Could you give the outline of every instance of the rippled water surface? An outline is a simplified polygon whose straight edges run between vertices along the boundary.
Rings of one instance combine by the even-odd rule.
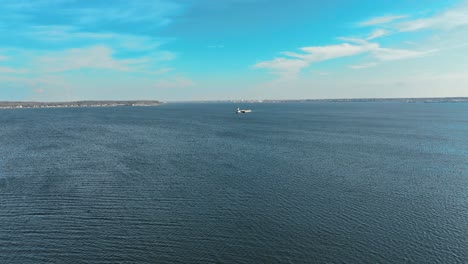
[[[237,104],[171,104],[155,107],[77,108],[57,109],[16,109],[0,111],[0,263],[468,263],[468,104],[342,103],[299,103],[295,104],[252,104],[253,113],[237,118],[234,113]]]

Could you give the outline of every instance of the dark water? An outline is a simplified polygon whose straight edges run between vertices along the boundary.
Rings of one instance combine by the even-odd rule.
[[[171,104],[158,107],[0,110],[0,263],[468,263],[468,104],[342,103],[312,103],[308,104],[256,104],[251,106],[254,112],[239,119],[233,114],[236,104]]]

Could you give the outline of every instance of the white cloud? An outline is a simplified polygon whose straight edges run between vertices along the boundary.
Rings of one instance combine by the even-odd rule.
[[[405,15],[387,15],[385,16],[377,17],[369,19],[370,20],[364,21],[359,23],[359,26],[373,26],[391,23],[391,22],[402,19],[408,17]]]
[[[49,52],[45,55],[34,59],[35,68],[39,69],[46,72],[62,72],[71,70],[84,69],[86,68],[91,69],[107,69],[119,71],[131,71],[133,66],[144,63],[148,61],[148,58],[130,59],[115,59],[112,55],[112,51],[110,48],[103,46],[95,46],[93,47],[70,49],[64,51],[54,52]]]
[[[300,71],[300,70],[308,65],[306,61],[299,59],[278,58],[272,59],[274,60],[260,62],[254,65],[255,68],[260,68],[269,69],[284,78],[295,77]]]
[[[437,49],[434,49],[422,51],[402,49],[382,48],[378,43],[374,43],[359,39],[348,39],[358,44],[343,43],[336,45],[305,47],[299,49],[305,53],[287,52],[282,52],[283,55],[294,58],[275,58],[274,60],[261,62],[254,65],[255,68],[262,68],[269,69],[283,78],[288,77],[297,77],[300,71],[311,64],[328,60],[359,55],[362,54],[368,54],[373,58],[381,62],[394,61],[422,57],[438,51]],[[356,69],[369,68],[377,65],[377,62],[369,62],[371,63],[353,65],[349,68]]]
[[[463,26],[468,26],[468,4],[465,2],[463,5],[457,6],[447,10],[446,11],[427,18],[423,18],[402,22],[395,25],[398,30],[402,32],[418,31],[426,29],[435,28],[447,30]]]
[[[158,38],[143,36],[105,32],[98,33],[83,31],[76,27],[51,25],[47,26],[31,26],[23,32],[18,33],[35,41],[39,41],[54,44],[68,44],[73,45],[82,44],[90,44],[94,45],[103,44],[109,45],[123,50],[132,51],[148,51],[155,50],[170,40],[168,39]]]
[[[98,23],[102,24],[115,23],[129,24],[134,23],[146,23],[146,27],[159,27],[169,25],[172,21],[171,16],[180,12],[182,8],[182,6],[174,2],[162,0],[155,0],[153,1],[135,1],[130,4],[126,1],[116,1],[111,5],[106,5],[106,8],[97,8],[91,5],[87,7],[85,3],[80,8],[70,9],[61,9],[64,13],[74,18],[80,23],[89,25]]]
[[[77,28],[69,26],[53,25],[49,25],[47,26],[32,26],[23,32],[18,33],[25,36],[26,36],[35,40],[51,42],[61,42],[81,40],[85,39],[96,40],[111,39],[116,35],[109,33],[100,33],[84,32],[80,32]]]
[[[438,51],[437,49],[434,49],[426,51],[418,51],[402,49],[401,49],[379,48],[373,51],[372,52],[374,57],[381,61],[391,61],[407,59],[414,58],[423,57]]]
[[[369,71],[346,71],[340,72],[341,82],[337,82],[331,78],[317,78],[321,73],[314,68],[315,76],[304,76],[290,80],[279,78],[256,86],[262,94],[273,94],[280,97],[287,98],[294,94],[293,89],[297,89],[295,94],[303,98],[316,87],[314,97],[329,97],[334,94],[322,95],[328,90],[336,88],[336,93],[343,97],[352,97],[358,95],[361,88],[362,96],[373,97],[382,96],[386,97],[411,96],[442,96],[467,95],[466,83],[467,78],[461,76],[467,73],[440,75],[444,71],[449,73],[456,69],[464,71],[466,64],[462,62],[465,53],[453,49],[466,49],[468,41],[467,37],[468,27],[468,0],[463,4],[439,13],[421,18],[421,13],[416,14],[412,17],[400,15],[378,17],[359,23],[360,26],[369,26],[373,30],[366,38],[354,38],[340,37],[343,44],[301,48],[299,52],[286,51],[282,53],[283,57],[263,63],[264,68],[268,68],[274,71],[286,74],[292,72],[296,75],[304,68],[313,63],[329,60],[360,55],[365,55],[364,59],[347,67],[356,70],[380,66],[371,71],[377,75],[369,75]],[[429,36],[423,36],[424,41],[413,42],[416,36],[400,33],[420,30],[431,29],[433,34]],[[398,34],[402,37],[411,36],[411,39],[395,39],[386,43],[399,43],[394,46],[379,43],[378,39],[391,34]],[[422,72],[428,76],[419,75],[413,78],[417,72]],[[285,86],[293,88],[283,92]],[[403,63],[394,62],[408,60]],[[375,87],[381,87],[376,91]]]
[[[422,97],[427,97],[431,96],[438,97],[463,96],[468,96],[468,89],[465,88],[468,81],[468,73],[465,69],[459,72],[443,73],[445,72],[438,73],[439,70],[431,71],[424,74],[408,74],[408,69],[403,67],[394,69],[397,73],[388,75],[386,74],[370,74],[364,71],[350,74],[340,74],[340,82],[333,78],[317,78],[313,76],[286,82],[274,80],[253,86],[250,91],[251,97],[262,99],[295,98],[299,99],[310,98],[371,98]],[[288,86],[288,90],[283,88]]]
[[[375,39],[388,35],[390,32],[386,30],[382,29],[378,29],[374,31],[367,37],[367,40],[371,40]]]
[[[164,61],[169,61],[173,60],[177,58],[177,56],[175,53],[168,51],[159,51],[157,52],[149,53],[147,56],[151,58],[154,61],[159,61],[157,62]]]
[[[324,46],[306,47],[299,49],[306,53],[304,54],[300,54],[292,52],[284,52],[283,54],[288,56],[302,59],[310,63],[313,62],[318,62],[337,58],[351,56],[361,54],[378,47],[378,45],[374,43],[367,43],[360,45],[354,45],[346,43],[342,43],[344,44]]]
[[[10,57],[0,55],[0,61],[7,61],[9,58]]]
[[[295,77],[304,68],[308,66],[312,63],[324,61],[344,57],[353,56],[365,53],[378,48],[378,44],[366,42],[360,45],[354,45],[346,43],[335,45],[304,47],[299,49],[304,53],[288,52],[282,52],[283,55],[294,58],[295,59],[287,58],[275,58],[274,60],[261,62],[254,65],[255,68],[262,68],[269,69],[283,77]]]
[[[374,67],[378,65],[377,63],[373,62],[372,63],[368,63],[362,64],[353,65],[349,66],[350,68],[355,69],[361,69]]]
[[[174,70],[173,68],[163,68],[153,71],[153,74],[155,74],[159,75],[164,74],[170,72]]]
[[[21,74],[29,72],[25,69],[20,69],[8,67],[0,67],[0,74],[4,73],[11,74]]]
[[[70,89],[72,85],[70,82],[66,81],[63,76],[51,75],[44,74],[39,77],[23,76],[18,76],[14,77],[10,74],[5,76],[0,75],[0,86],[9,85],[20,88],[25,88],[29,89],[34,97],[25,98],[23,100],[35,100],[39,99],[43,101],[51,101],[72,100],[77,99],[69,97]],[[35,97],[37,95],[42,97]],[[55,93],[51,93],[52,90]]]
[[[110,4],[97,1],[56,0],[37,0],[33,1],[17,0],[3,0],[0,11],[3,9],[7,15],[14,14],[14,18],[25,20],[36,20],[35,18],[43,16],[48,16],[49,21],[58,21],[65,17],[72,23],[79,23],[85,25],[110,25],[114,23],[128,24],[133,23],[143,24],[152,28],[168,25],[172,20],[172,16],[180,13],[183,9],[182,5],[170,0],[134,1],[130,3],[124,0],[115,0]]]
[[[156,49],[166,42],[168,41],[157,38],[153,38],[142,36],[136,36],[120,34],[114,34],[111,40],[118,43],[117,46],[120,48],[132,51],[139,51],[152,50]]]

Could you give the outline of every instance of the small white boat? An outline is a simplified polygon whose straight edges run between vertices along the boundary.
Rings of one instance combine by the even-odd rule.
[[[238,107],[236,111],[236,114],[240,114],[249,113],[253,111],[249,109],[241,109]]]

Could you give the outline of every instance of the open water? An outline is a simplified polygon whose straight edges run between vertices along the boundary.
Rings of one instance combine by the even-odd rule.
[[[53,109],[13,109],[0,111],[0,263],[323,263],[468,263],[468,103],[415,104],[403,103],[285,103],[241,105],[253,109],[253,113],[235,117],[235,104],[170,104],[154,107],[79,108]]]

